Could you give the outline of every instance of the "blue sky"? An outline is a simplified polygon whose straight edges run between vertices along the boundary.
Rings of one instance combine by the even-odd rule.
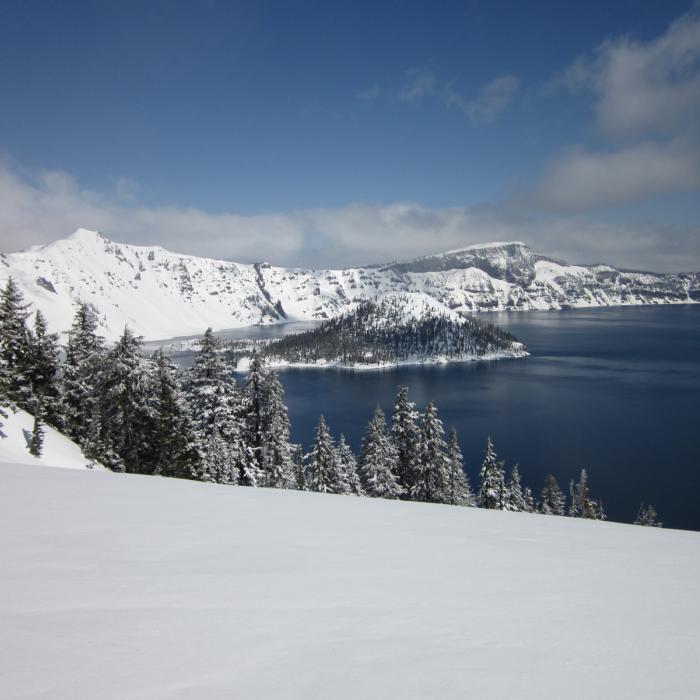
[[[119,240],[159,244],[187,252],[250,260],[266,258],[278,263],[339,264],[402,257],[497,237],[522,239],[545,252],[584,261],[604,257],[614,263],[668,269],[700,264],[699,225],[700,24],[697,7],[688,2],[320,2],[88,2],[8,1],[0,4],[0,154],[0,233],[6,250],[63,236],[78,226],[94,227]]]

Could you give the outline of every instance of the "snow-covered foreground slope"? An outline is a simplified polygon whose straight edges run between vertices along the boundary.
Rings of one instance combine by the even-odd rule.
[[[697,698],[700,681],[700,534],[542,516],[336,496],[209,485],[148,477],[0,465],[0,639],[0,694],[4,698],[40,698],[160,700],[254,698],[319,700],[513,698]]]
[[[104,467],[93,462],[84,457],[79,446],[67,437],[49,426],[44,426],[44,442],[41,457],[35,457],[27,450],[31,440],[34,423],[34,417],[22,410],[13,411],[5,406],[2,410],[7,414],[7,418],[0,418],[0,463],[10,463],[40,465],[78,469],[85,469],[90,464],[97,469],[104,469]]]
[[[103,334],[114,341],[126,324],[149,340],[201,333],[208,325],[215,330],[281,322],[287,319],[316,320],[332,318],[357,303],[388,292],[423,292],[459,314],[501,309],[555,309],[569,307],[656,303],[684,303],[700,300],[700,274],[661,275],[621,271],[605,265],[578,266],[550,260],[518,242],[484,244],[406,262],[338,270],[291,269],[271,266],[265,263],[250,265],[172,253],[160,247],[146,247],[115,243],[96,232],[81,229],[68,238],[18,253],[0,254],[0,285],[12,274],[28,300],[45,312],[52,331],[63,332],[70,328],[76,300],[92,303],[99,312]]]

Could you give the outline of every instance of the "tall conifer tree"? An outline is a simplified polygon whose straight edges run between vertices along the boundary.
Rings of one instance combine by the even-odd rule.
[[[427,406],[421,420],[420,433],[420,454],[416,469],[416,474],[411,493],[413,500],[438,503],[450,503],[452,498],[451,487],[453,477],[452,466],[449,459],[447,445],[444,439],[444,430],[442,422],[438,417],[435,405],[431,401]]]
[[[309,454],[307,483],[310,491],[339,494],[347,493],[349,488],[340,464],[333,439],[323,416],[320,416],[313,445]]]
[[[468,478],[464,470],[463,457],[458,442],[456,430],[453,427],[450,432],[450,436],[448,448],[448,456],[450,468],[450,484],[449,491],[450,495],[449,502],[454,505],[472,505],[473,501],[473,497]]]
[[[403,492],[403,488],[400,484],[396,473],[398,458],[396,447],[387,432],[385,415],[381,408],[377,406],[369,423],[362,445],[360,461],[360,477],[365,494],[372,497],[392,499],[398,498]]]
[[[546,477],[545,484],[540,497],[539,512],[546,514],[558,515],[562,516],[566,514],[566,497],[560,488],[556,478],[551,474]]]
[[[477,499],[478,506],[482,508],[503,510],[505,507],[505,500],[506,490],[503,464],[498,460],[490,437],[488,437],[484,460],[481,467],[480,476],[481,483]]]
[[[399,483],[403,490],[403,497],[410,498],[412,488],[415,482],[421,449],[421,438],[419,424],[419,415],[414,403],[408,399],[408,388],[400,385],[395,402],[391,428],[391,437],[397,453],[396,472]]]
[[[29,313],[29,304],[25,303],[19,287],[12,277],[9,277],[5,288],[0,291],[0,380],[5,399],[20,408],[31,411],[32,396],[30,378],[31,359],[28,329],[26,323]]]

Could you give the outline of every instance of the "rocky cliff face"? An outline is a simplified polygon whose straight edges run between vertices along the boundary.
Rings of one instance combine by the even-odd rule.
[[[71,325],[76,300],[91,303],[99,313],[103,334],[113,340],[126,324],[149,340],[198,333],[208,326],[219,329],[280,322],[289,319],[309,320],[330,318],[364,300],[389,292],[423,292],[460,314],[494,310],[518,310],[692,302],[700,302],[700,273],[668,274],[623,271],[604,265],[574,266],[542,256],[518,242],[484,244],[404,262],[338,270],[317,270],[274,267],[264,263],[248,265],[172,253],[160,247],[146,247],[115,243],[96,232],[79,229],[72,237],[22,252],[0,255],[0,284],[11,275],[18,281],[28,301],[44,311],[53,331],[66,331]]]

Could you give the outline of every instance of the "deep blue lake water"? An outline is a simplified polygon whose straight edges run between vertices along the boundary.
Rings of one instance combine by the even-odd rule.
[[[518,461],[526,483],[538,494],[547,473],[555,474],[564,489],[582,467],[588,468],[593,495],[601,497],[611,520],[632,521],[642,500],[653,504],[668,527],[700,529],[700,305],[490,314],[487,318],[511,331],[528,345],[531,358],[442,366],[411,367],[381,372],[356,372],[340,370],[286,370],[280,373],[290,411],[294,441],[309,445],[319,414],[323,413],[336,436],[342,431],[357,449],[372,409],[378,402],[389,414],[398,384],[406,384],[419,408],[434,399],[446,426],[456,427],[472,485],[476,484],[486,438],[490,434],[500,457],[510,465]]]
[[[371,413],[377,402],[390,414],[398,384],[406,384],[419,409],[433,399],[446,426],[456,427],[471,482],[475,486],[487,436],[491,435],[498,453],[509,465],[519,463],[524,480],[537,495],[548,472],[556,475],[565,490],[582,467],[588,468],[592,495],[602,498],[610,519],[632,522],[641,501],[653,503],[667,527],[700,529],[700,305],[489,314],[482,317],[503,326],[527,343],[531,358],[441,366],[409,367],[386,371],[358,372],[343,370],[286,370],[280,373],[290,412],[293,440],[309,446],[319,414],[323,413],[336,436],[342,431],[357,449]]]

